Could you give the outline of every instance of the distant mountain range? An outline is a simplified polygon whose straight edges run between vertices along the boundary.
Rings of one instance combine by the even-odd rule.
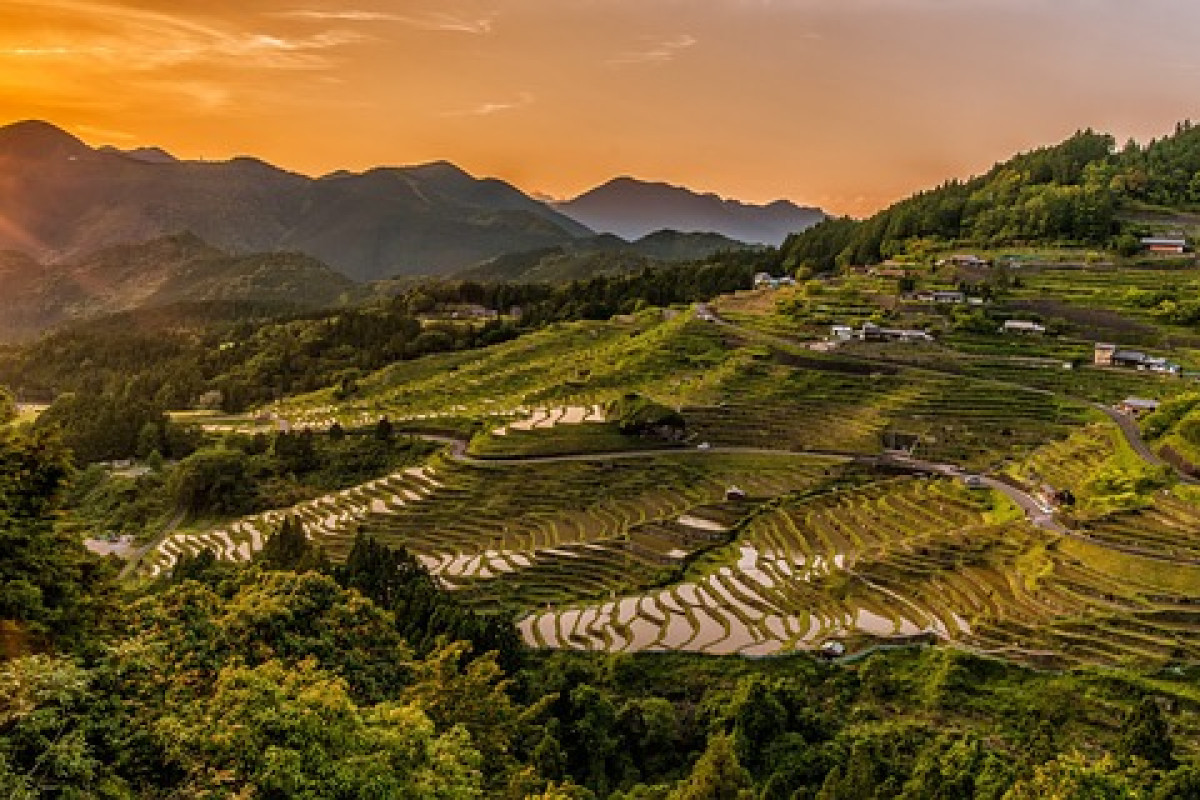
[[[21,251],[39,261],[64,261],[105,247],[188,231],[228,253],[287,251],[306,253],[361,281],[401,274],[434,274],[462,268],[503,253],[565,244],[592,231],[500,180],[477,179],[448,163],[373,169],[361,174],[340,172],[316,179],[289,172],[252,158],[238,158],[225,162],[183,162],[154,147],[125,152],[111,148],[94,149],[47,122],[26,121],[0,128],[0,250]]]
[[[774,244],[825,217],[822,212],[783,201],[758,207],[670,186],[621,178],[554,208],[499,180],[475,178],[446,161],[410,167],[380,167],[361,173],[335,172],[315,180],[245,156],[222,162],[180,160],[159,147],[93,148],[50,123],[26,120],[0,128],[0,249],[21,252],[42,263],[62,262],[115,245],[133,243],[188,231],[227,253],[302,252],[361,282],[400,275],[445,274],[503,255],[572,245],[600,231],[634,241],[660,230],[716,233],[741,242]]]
[[[629,240],[639,239],[655,231],[666,229],[687,232],[714,232],[738,241],[775,246],[780,245],[789,234],[804,230],[826,219],[826,214],[820,209],[799,206],[784,200],[760,206],[722,198],[714,194],[699,194],[685,188],[663,183],[647,182],[628,177],[620,177],[589,191],[570,201],[556,204],[555,208],[580,223],[597,232],[614,234]]]
[[[110,313],[166,306],[177,303],[207,303],[238,304],[267,309],[292,310],[330,307],[365,292],[361,286],[308,255],[281,252],[233,256],[212,247],[190,233],[158,238],[141,244],[113,246],[79,258],[53,264],[42,264],[26,254],[9,251],[0,254],[0,340],[26,339],[56,325]]]

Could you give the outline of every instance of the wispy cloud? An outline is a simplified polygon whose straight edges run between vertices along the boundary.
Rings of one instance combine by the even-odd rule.
[[[123,71],[153,70],[197,62],[236,63],[239,68],[316,69],[330,65],[324,52],[363,40],[367,37],[356,31],[333,30],[297,37],[244,29],[180,14],[139,9],[120,4],[87,0],[9,0],[9,7],[0,12],[0,30],[7,26],[3,19],[11,13],[22,14],[21,8],[36,8],[41,16],[39,30],[24,33],[18,41],[5,41],[8,37],[0,32],[0,58],[42,60],[70,63],[90,62],[91,66]]]
[[[470,108],[444,112],[440,116],[451,117],[478,116],[489,116],[526,107],[534,103],[536,98],[531,92],[521,92],[516,98],[502,101],[486,101]]]
[[[359,10],[328,10],[296,9],[273,14],[284,18],[327,22],[331,21],[365,23],[396,23],[423,30],[462,33],[478,35],[488,34],[492,32],[493,21],[492,17],[469,17],[446,12],[431,12],[420,14],[401,14],[390,12]]]
[[[645,47],[620,53],[609,59],[607,63],[614,66],[655,63],[665,63],[673,60],[686,50],[698,44],[698,38],[688,34],[681,34],[670,37],[652,40],[648,40]]]

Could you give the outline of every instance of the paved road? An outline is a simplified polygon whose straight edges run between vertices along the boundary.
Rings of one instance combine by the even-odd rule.
[[[1192,485],[1200,485],[1200,480],[1181,471],[1158,456],[1146,443],[1142,437],[1140,429],[1136,419],[1109,406],[1094,404],[1092,405],[1105,414],[1118,425],[1131,449],[1147,463],[1153,466],[1167,466],[1174,470],[1179,480],[1184,483]]]

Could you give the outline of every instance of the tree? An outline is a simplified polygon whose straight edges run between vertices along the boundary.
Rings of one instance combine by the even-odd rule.
[[[1200,766],[1182,766],[1167,775],[1155,789],[1152,795],[1153,800],[1200,800]]]
[[[52,515],[60,505],[62,492],[71,469],[68,455],[54,434],[43,431],[20,431],[0,428],[0,554],[0,620],[9,620],[35,638],[76,637],[84,631],[92,600],[87,586],[102,586],[109,571],[86,553],[78,536],[53,522]]]
[[[1032,776],[1019,782],[1004,795],[1004,800],[1137,800],[1140,796],[1137,777],[1124,772],[1113,758],[1107,756],[1099,761],[1093,763],[1080,753],[1076,752],[1061,756],[1038,767]]]
[[[252,490],[247,471],[247,456],[240,450],[214,448],[198,451],[180,462],[172,472],[167,483],[168,495],[178,508],[193,513],[239,514],[248,510],[252,499]]]
[[[670,796],[670,800],[742,800],[753,797],[751,777],[738,761],[732,736],[719,733],[710,737],[707,748],[695,765],[689,777],[677,787]]]
[[[1148,696],[1142,698],[1138,705],[1127,714],[1122,726],[1122,733],[1117,752],[1123,759],[1138,758],[1143,759],[1154,768],[1162,770],[1172,770],[1176,764],[1174,756],[1174,746],[1167,723],[1156,700]]]
[[[256,558],[266,569],[302,572],[310,570],[324,571],[328,569],[328,560],[321,549],[310,543],[299,519],[293,515],[287,515],[276,532],[268,537]]]
[[[387,703],[361,707],[351,697],[344,682],[322,671],[312,659],[290,667],[273,660],[255,667],[233,665],[222,668],[211,696],[181,707],[158,724],[167,741],[167,757],[185,772],[183,795],[208,795],[317,798],[410,797],[452,800],[481,797],[480,756],[471,748],[466,731],[458,727],[439,734],[426,714],[416,706]]]

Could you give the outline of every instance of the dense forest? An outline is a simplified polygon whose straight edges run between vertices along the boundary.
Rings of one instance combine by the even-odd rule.
[[[985,247],[1019,244],[1080,244],[1122,247],[1120,211],[1131,208],[1158,207],[1189,209],[1200,206],[1200,129],[1189,122],[1179,124],[1174,134],[1142,145],[1131,141],[1119,150],[1113,137],[1088,130],[1076,134],[1059,145],[1035,150],[999,164],[983,175],[966,181],[951,181],[935,189],[916,194],[863,221],[836,218],[789,238],[782,249],[787,266],[815,272],[829,272],[839,265],[877,263],[890,257],[922,254],[934,248],[958,244]]]
[[[1196,712],[1194,671],[1150,677],[1120,671],[1041,674],[950,649],[880,652],[850,666],[827,665],[803,656],[757,662],[662,654],[604,656],[526,651],[510,621],[464,610],[408,555],[359,538],[344,565],[334,566],[287,520],[251,565],[231,565],[203,552],[180,563],[171,576],[140,586],[115,582],[113,563],[91,556],[55,520],[72,477],[69,455],[50,433],[7,425],[0,429],[0,779],[0,795],[15,798],[131,798],[290,797],[719,799],[1024,798],[1186,800],[1200,797],[1194,744],[1176,740],[1173,721]],[[6,398],[0,414],[13,416]]]

